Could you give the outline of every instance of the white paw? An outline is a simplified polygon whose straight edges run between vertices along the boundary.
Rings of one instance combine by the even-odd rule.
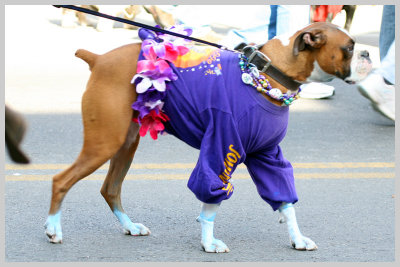
[[[316,244],[310,239],[304,236],[302,236],[295,239],[291,240],[292,247],[297,250],[303,250],[310,251],[315,250],[318,248]]]
[[[127,214],[116,209],[113,212],[118,219],[126,235],[139,236],[145,236],[150,234],[151,233],[149,229],[142,224],[140,223],[133,223],[130,219]]]
[[[53,215],[49,215],[44,226],[45,228],[45,233],[48,237],[49,238],[49,242],[54,243],[62,243],[62,233],[60,219],[60,212],[56,213],[58,214]]]
[[[54,243],[62,243],[62,236],[61,225],[57,224],[54,224],[48,221],[47,220],[44,226],[45,228],[45,233],[48,237],[49,238],[49,242]]]
[[[203,242],[202,240],[201,244],[205,252],[214,253],[225,253],[230,251],[226,244],[220,240],[214,238],[214,239],[208,242]]]
[[[125,226],[124,228],[124,232],[126,235],[139,236],[146,236],[151,234],[150,230],[147,227],[140,223],[132,223],[128,226]]]
[[[62,242],[62,236],[49,232],[46,229],[46,232],[45,232],[49,239],[49,242],[52,243],[57,244],[61,244]]]

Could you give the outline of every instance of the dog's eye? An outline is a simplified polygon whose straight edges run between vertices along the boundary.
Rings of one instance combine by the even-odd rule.
[[[353,54],[354,49],[354,45],[350,45],[350,46],[343,47],[341,48],[343,52],[344,56],[344,58],[351,58]]]
[[[353,44],[351,47],[350,45],[347,49],[348,52],[351,53],[353,52],[354,48]]]

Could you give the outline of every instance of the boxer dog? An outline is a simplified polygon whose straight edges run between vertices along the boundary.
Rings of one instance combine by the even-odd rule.
[[[202,209],[197,221],[201,223],[201,245],[206,252],[229,252],[227,245],[214,237],[213,229],[215,216],[220,203],[232,195],[233,186],[229,178],[238,164],[245,163],[261,197],[275,210],[279,210],[281,217],[280,222],[286,222],[292,247],[297,250],[314,250],[318,247],[312,240],[302,235],[297,224],[293,205],[297,200],[294,184],[292,166],[282,155],[279,143],[286,133],[288,106],[297,96],[299,84],[310,82],[325,82],[337,77],[350,82],[351,66],[355,41],[347,32],[332,24],[326,23],[313,23],[291,35],[274,38],[260,47],[245,47],[243,56],[239,53],[204,47],[191,47],[191,50],[171,60],[174,74],[168,73],[175,78],[165,80],[176,86],[172,89],[159,89],[165,94],[162,110],[170,120],[164,123],[165,130],[192,146],[201,150],[199,160],[189,180],[188,186],[202,203]],[[140,93],[152,84],[139,69],[151,61],[142,50],[144,42],[123,46],[100,56],[80,48],[75,55],[89,64],[91,75],[82,99],[82,115],[84,127],[84,140],[81,152],[76,160],[69,168],[53,177],[51,204],[44,230],[52,243],[62,243],[61,216],[61,203],[69,189],[78,181],[89,175],[110,159],[110,167],[101,190],[102,195],[119,221],[125,233],[133,236],[150,234],[150,229],[139,223],[133,223],[122,207],[120,196],[122,183],[132,161],[147,117],[141,117],[139,109],[133,110],[131,104],[139,102]],[[152,44],[159,45],[159,41]]]

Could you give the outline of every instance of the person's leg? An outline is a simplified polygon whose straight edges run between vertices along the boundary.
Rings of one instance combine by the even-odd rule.
[[[389,48],[387,53],[386,55],[381,62],[381,67],[376,71],[380,74],[381,74],[386,81],[391,84],[395,84],[395,42],[393,41]]]
[[[395,120],[395,71],[394,63],[395,59],[395,42],[393,42],[390,47],[386,55],[381,63],[381,67],[370,74],[357,86],[361,94],[372,102],[374,108],[382,114],[392,120]]]
[[[310,22],[310,5],[277,5],[276,29],[276,35],[278,36],[284,34],[291,34],[311,23]],[[269,39],[272,39],[273,36],[269,36]]]
[[[390,47],[394,41],[395,37],[395,6],[393,5],[385,5],[383,9],[382,18],[379,41],[380,57],[381,61],[384,59],[388,52]]]
[[[258,8],[251,7],[250,10],[246,9],[243,10],[243,14],[241,15],[241,19],[244,23],[244,26],[237,29],[233,29],[229,31],[224,39],[220,43],[225,46],[232,49],[241,43],[252,44],[264,44],[269,40],[268,36],[269,32],[269,25],[270,21],[271,11],[270,7],[266,5],[256,6]]]

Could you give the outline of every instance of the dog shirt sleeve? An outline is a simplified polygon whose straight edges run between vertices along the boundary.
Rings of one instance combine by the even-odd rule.
[[[247,167],[252,179],[256,186],[259,194],[263,200],[270,204],[273,210],[277,210],[282,203],[282,202],[293,203],[297,202],[298,200],[297,194],[295,188],[293,170],[291,163],[283,157],[281,149],[279,145],[270,150],[248,154],[244,163]]]
[[[229,180],[236,167],[245,159],[245,156],[238,133],[236,124],[230,113],[215,109],[207,109],[200,114],[202,122],[207,123],[201,143],[199,158],[196,166],[194,169],[188,182],[188,186],[200,201],[211,204],[216,204],[231,197],[234,188]]]

